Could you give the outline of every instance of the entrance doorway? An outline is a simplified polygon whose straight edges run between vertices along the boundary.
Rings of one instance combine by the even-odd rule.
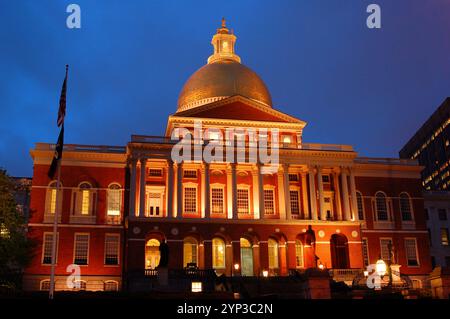
[[[348,246],[348,242],[346,236],[339,234],[335,234],[331,236],[330,244],[331,248],[332,266],[335,269],[346,269],[350,268],[349,255]]]
[[[160,257],[160,253],[159,248],[160,244],[159,240],[155,239],[151,239],[147,241],[145,249],[145,268],[148,269],[156,269],[156,268],[159,264]]]
[[[241,262],[241,275],[244,276],[253,276],[253,249],[251,244],[248,240],[244,238],[240,238],[240,242]]]

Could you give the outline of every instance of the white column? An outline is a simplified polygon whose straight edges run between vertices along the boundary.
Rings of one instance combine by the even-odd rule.
[[[183,189],[182,184],[183,174],[182,167],[182,163],[178,163],[177,168],[177,218],[180,219],[182,218],[183,204],[182,205],[183,195]]]
[[[258,177],[258,171],[256,167],[255,166],[252,170],[252,182],[253,188],[252,186],[253,192],[253,205],[254,217],[255,219],[259,219],[261,218],[259,208],[259,196]]]
[[[145,218],[145,209],[146,189],[146,165],[147,159],[145,158],[141,158],[140,161],[141,165],[140,176],[140,182],[139,203],[139,217],[143,218],[144,216]]]
[[[333,175],[333,179],[335,196],[335,200],[337,212],[337,218],[338,220],[342,220],[342,214],[341,199],[339,181],[339,173],[335,171]]]
[[[204,206],[205,218],[209,218],[210,216],[210,173],[209,169],[210,169],[209,163],[204,162]]]
[[[310,167],[309,168],[309,173],[308,171],[309,179],[310,197],[311,217],[312,220],[317,220],[318,218],[317,205],[316,191],[315,184],[315,175],[314,168]]]
[[[349,221],[347,220],[351,220],[350,212],[348,188],[347,177],[347,173],[345,168],[341,168],[341,181],[342,187],[343,203],[343,207],[344,213],[343,211],[344,220]]]
[[[285,191],[286,193],[285,186],[284,175],[283,166],[280,165],[277,174],[278,188],[278,204],[279,218],[284,221],[287,217],[286,206],[285,197],[286,199]]]
[[[289,172],[289,165],[284,163],[283,168],[283,173],[284,199],[283,197],[282,199],[280,195],[280,201],[284,201],[285,203],[286,217],[288,220],[292,219],[291,206],[290,201]]]
[[[307,188],[306,173],[307,172],[301,172],[301,180],[303,208],[303,218],[305,219],[309,219],[309,205]]]
[[[319,199],[319,203],[320,219],[323,221],[327,220],[326,219],[326,213],[324,207],[324,203],[323,184],[322,173],[322,169],[319,165],[317,168],[318,174],[318,187]]]
[[[233,219],[238,219],[237,199],[237,180],[236,163],[231,163],[232,183],[232,213]]]
[[[258,190],[259,206],[260,219],[264,219],[265,212],[264,195],[264,187],[263,176],[261,172],[262,165],[257,163],[258,186]]]
[[[232,178],[231,165],[227,166],[227,203],[228,219],[232,219],[233,217],[233,195],[232,182]]]
[[[168,161],[167,182],[167,211],[167,217],[169,218],[173,218],[174,216],[174,207],[173,202],[174,194],[173,175],[173,161],[169,159]]]
[[[201,217],[204,218],[205,216],[205,205],[206,201],[205,194],[205,167],[202,162],[200,170],[200,181],[201,179],[200,186],[200,194],[199,192],[200,200],[200,207]]]
[[[131,164],[131,173],[130,184],[129,205],[129,216],[136,216],[136,173],[137,159],[132,159],[130,160]]]
[[[351,203],[353,215],[353,220],[357,221],[358,220],[359,220],[357,205],[356,194],[356,189],[354,172],[352,168],[350,170],[350,183],[351,199]]]

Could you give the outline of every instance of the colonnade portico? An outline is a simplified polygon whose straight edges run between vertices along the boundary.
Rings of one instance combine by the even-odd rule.
[[[274,189],[274,209],[279,219],[288,220],[294,219],[313,220],[358,221],[355,175],[353,168],[349,166],[337,166],[290,164],[284,163],[279,165],[275,180],[277,185]],[[217,167],[224,172],[227,181],[224,186],[223,197],[224,214],[226,219],[239,219],[238,202],[238,172],[245,171],[251,175],[251,181],[248,194],[249,202],[249,212],[253,219],[264,219],[269,216],[265,213],[265,189],[268,185],[264,184],[263,164],[237,163],[195,163],[189,162],[190,167],[196,167],[195,171],[200,172],[201,185],[196,196],[199,200],[197,208],[202,218],[211,218],[211,170]],[[152,161],[145,156],[138,159],[134,158],[129,159],[130,175],[130,184],[129,211],[130,215],[142,218],[147,217],[146,210],[146,191],[148,168],[152,168]],[[175,163],[170,160],[166,160],[165,170],[166,168],[165,180],[166,196],[162,210],[166,218],[182,218],[184,209],[183,196],[183,169],[184,163]],[[298,186],[299,215],[293,214],[291,205],[291,188],[290,173],[299,175]],[[324,184],[323,179],[325,173],[332,181],[328,181],[332,190],[333,212],[331,218],[325,209],[325,199],[329,202],[330,198],[325,196]],[[137,177],[137,171],[139,167],[139,181]]]

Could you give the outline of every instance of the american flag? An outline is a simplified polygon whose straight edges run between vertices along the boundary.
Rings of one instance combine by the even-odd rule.
[[[68,69],[68,65],[66,65],[66,72],[64,80],[62,87],[60,99],[59,103],[59,107],[57,121],[57,126],[60,127],[64,122],[65,115],[66,111],[66,99],[67,81]]]

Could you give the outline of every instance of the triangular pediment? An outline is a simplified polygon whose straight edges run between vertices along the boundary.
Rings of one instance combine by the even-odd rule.
[[[306,123],[296,118],[276,110],[267,106],[266,105],[239,95],[238,95],[214,102],[191,109],[175,113],[174,116],[181,117],[194,117],[199,118],[222,119],[236,120],[259,121],[290,123]]]

